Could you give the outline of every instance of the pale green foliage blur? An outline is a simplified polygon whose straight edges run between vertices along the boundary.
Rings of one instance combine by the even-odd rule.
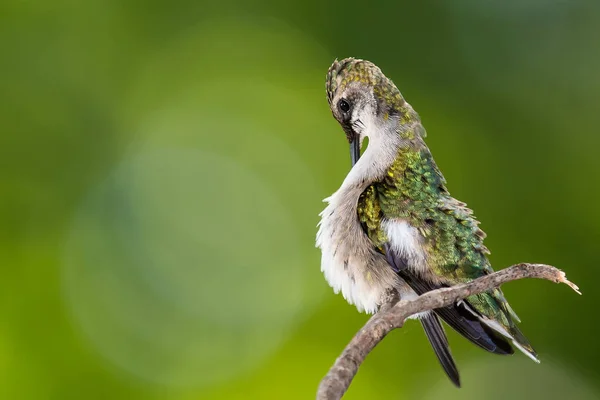
[[[324,94],[325,72],[335,57],[360,56],[378,64],[421,115],[428,133],[427,140],[453,194],[473,208],[485,231],[496,269],[521,261],[550,263],[566,271],[584,292],[580,298],[566,288],[537,280],[507,284],[504,291],[523,321],[521,327],[538,350],[542,363],[538,366],[522,355],[504,358],[487,354],[450,332],[451,346],[462,374],[463,390],[456,390],[445,377],[416,322],[390,335],[368,358],[349,391],[347,399],[409,398],[440,399],[599,399],[598,278],[600,168],[598,162],[600,114],[600,3],[591,0],[427,1],[341,2],[205,1],[4,1],[0,6],[0,266],[0,399],[312,399],[319,381],[351,336],[367,320],[328,287],[319,270],[320,255],[313,243],[323,199],[335,191],[350,168],[345,136],[330,114]]]

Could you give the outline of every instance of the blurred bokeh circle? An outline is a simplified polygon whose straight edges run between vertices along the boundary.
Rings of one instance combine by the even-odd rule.
[[[71,227],[65,255],[65,289],[73,317],[95,349],[115,365],[147,381],[173,387],[189,386],[198,387],[222,382],[257,366],[275,351],[286,337],[311,313],[323,290],[317,264],[310,269],[304,249],[313,247],[316,211],[297,205],[300,197],[320,199],[312,173],[293,145],[314,121],[298,122],[302,114],[311,115],[314,104],[296,96],[297,84],[287,79],[282,67],[271,62],[275,49],[283,51],[293,44],[294,52],[304,48],[309,54],[314,45],[282,25],[248,26],[237,20],[198,26],[147,60],[124,99],[122,123],[131,140],[121,159],[102,181],[92,186],[79,207]],[[207,47],[227,47],[236,39],[249,44],[224,53],[222,59],[206,60]],[[263,81],[264,71],[272,71],[271,79]],[[272,47],[261,46],[268,37]],[[171,77],[167,86],[161,77]]]
[[[68,240],[65,279],[69,303],[77,320],[89,338],[101,353],[121,367],[145,379],[166,384],[203,384],[226,378],[252,365],[274,350],[301,307],[305,288],[305,275],[298,250],[296,232],[289,212],[269,187],[258,176],[229,158],[196,150],[173,148],[141,152],[127,159],[117,167],[107,179],[92,190],[80,208]]]

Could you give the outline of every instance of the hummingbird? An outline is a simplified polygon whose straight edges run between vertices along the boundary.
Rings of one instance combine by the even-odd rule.
[[[350,145],[351,168],[339,189],[323,202],[329,203],[320,214],[316,245],[322,252],[321,269],[330,286],[361,312],[375,313],[393,296],[409,300],[429,291],[470,281],[493,272],[488,256],[489,251],[483,242],[486,236],[472,212],[465,204],[450,195],[444,178],[424,140],[426,133],[419,116],[390,79],[374,64],[366,60],[347,58],[331,64],[326,77],[326,95],[332,114],[341,126]],[[518,327],[519,319],[499,288],[471,296],[450,306],[412,316],[419,320],[443,369],[454,384],[460,388],[460,378],[441,320],[474,344],[494,354],[514,354],[513,346],[538,363],[536,352]],[[366,137],[369,143],[361,156],[361,147]]]

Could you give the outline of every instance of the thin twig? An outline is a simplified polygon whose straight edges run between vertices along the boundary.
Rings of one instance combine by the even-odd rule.
[[[535,278],[548,280],[557,283],[564,283],[580,294],[578,287],[566,279],[565,273],[550,265],[521,263],[477,279],[469,283],[436,290],[426,293],[413,300],[408,301],[402,300],[393,305],[389,305],[373,316],[369,320],[350,342],[320,383],[317,394],[317,400],[339,400],[347,390],[362,363],[373,348],[392,330],[402,327],[406,318],[414,314],[447,306],[467,297],[498,287],[507,282],[527,278]]]

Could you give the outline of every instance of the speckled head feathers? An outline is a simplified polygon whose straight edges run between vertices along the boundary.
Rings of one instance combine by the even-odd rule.
[[[344,90],[347,86],[353,82],[358,82],[366,85],[372,87],[375,97],[391,106],[401,107],[404,101],[399,91],[392,81],[385,76],[379,67],[369,61],[352,58],[347,58],[340,61],[336,59],[329,69],[327,74],[326,85],[327,98],[330,105],[339,90]]]
[[[366,131],[375,132],[383,132],[393,135],[399,134],[404,140],[412,140],[418,137],[425,137],[425,131],[422,126],[418,115],[411,106],[407,103],[394,83],[384,75],[380,68],[371,62],[364,60],[352,58],[347,58],[340,61],[335,60],[328,71],[326,81],[326,92],[329,105],[333,115],[343,128],[350,143],[355,137],[363,138]]]

